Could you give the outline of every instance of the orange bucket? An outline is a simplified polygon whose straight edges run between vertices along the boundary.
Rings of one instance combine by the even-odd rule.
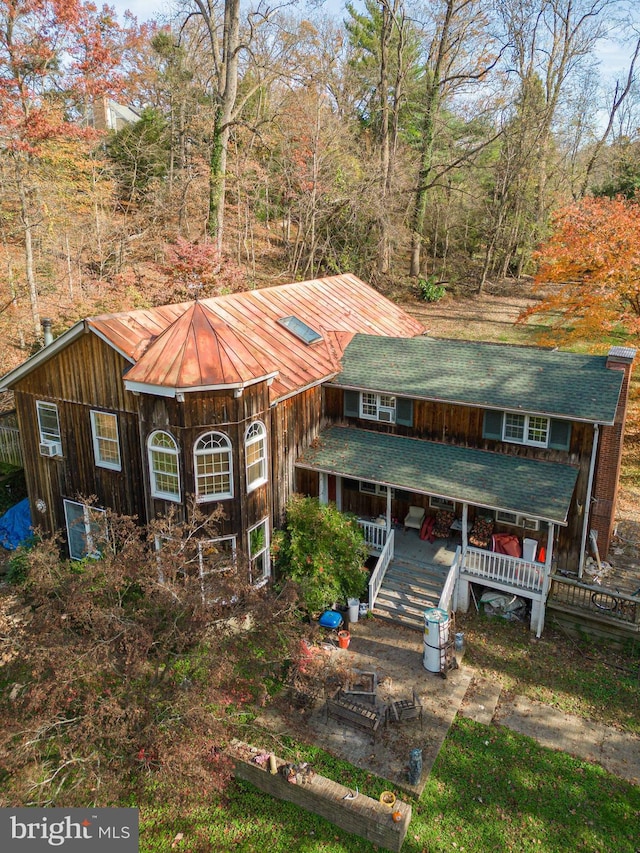
[[[340,648],[345,649],[349,648],[350,640],[350,634],[347,630],[343,630],[338,632],[338,644]]]

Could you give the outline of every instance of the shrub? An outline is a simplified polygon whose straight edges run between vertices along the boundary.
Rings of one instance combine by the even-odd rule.
[[[436,276],[432,275],[425,279],[422,278],[418,279],[418,285],[423,299],[428,302],[436,302],[443,298],[446,292],[446,290],[443,284],[438,284]]]
[[[344,601],[348,598],[360,596],[366,587],[368,576],[363,566],[367,556],[367,550],[363,535],[354,517],[339,512],[334,504],[323,505],[316,499],[293,494],[287,505],[285,527],[274,538],[273,554],[280,577],[291,579],[298,585],[303,604],[310,613],[322,610],[336,601]]]

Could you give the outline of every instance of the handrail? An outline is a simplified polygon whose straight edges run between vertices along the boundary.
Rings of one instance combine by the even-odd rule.
[[[548,600],[587,612],[591,615],[601,618],[640,626],[640,598],[636,595],[627,594],[602,586],[585,584],[579,581],[557,575],[552,574]]]
[[[382,585],[386,571],[394,556],[394,542],[395,534],[393,529],[390,530],[385,544],[370,578],[369,583],[369,611],[374,609],[376,599]]]
[[[358,524],[361,528],[368,548],[376,553],[382,552],[386,544],[388,533],[386,525],[382,525],[374,521],[369,521],[358,517]]]
[[[469,574],[509,585],[522,590],[537,593],[542,593],[544,584],[544,568],[543,564],[473,547],[467,547],[461,570]]]
[[[455,611],[456,607],[452,605],[456,584],[458,579],[462,553],[461,547],[459,545],[457,548],[440,596],[438,607],[446,612]]]

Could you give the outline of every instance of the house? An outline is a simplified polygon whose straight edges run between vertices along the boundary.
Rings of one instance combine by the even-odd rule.
[[[132,108],[118,103],[104,94],[94,99],[87,109],[85,120],[89,126],[101,131],[117,131],[140,120],[140,113]]]
[[[541,632],[551,569],[580,570],[592,531],[604,558],[611,540],[628,387],[635,350],[614,347],[607,356],[587,356],[533,348],[444,340],[426,336],[420,323],[351,274],[179,304],[94,317],[81,321],[0,380],[0,387],[14,392],[33,517],[46,532],[66,527],[70,556],[81,557],[91,549],[92,514],[106,507],[147,520],[173,507],[185,515],[192,495],[201,507],[222,505],[225,513],[220,543],[247,553],[254,583],[270,577],[270,531],[282,522],[287,499],[294,490],[316,496],[357,514],[378,562],[369,588],[373,608],[395,548],[423,531],[400,532],[411,506],[423,522],[446,519],[445,535],[460,536],[453,569],[459,607],[466,607],[472,582],[522,594],[532,601],[532,627]],[[96,495],[97,507],[87,508],[77,496]],[[481,543],[477,532],[492,532]]]

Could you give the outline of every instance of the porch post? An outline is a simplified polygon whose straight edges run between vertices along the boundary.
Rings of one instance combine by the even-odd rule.
[[[544,625],[546,602],[549,588],[555,526],[553,523],[549,523],[548,528],[547,544],[545,562],[543,572],[543,583],[537,616],[536,637],[540,638]]]
[[[342,511],[342,495],[343,479],[340,475],[336,475],[336,507],[338,511]]]
[[[465,553],[468,545],[467,536],[468,503],[463,503],[462,508],[462,553]]]
[[[327,473],[319,472],[319,503],[323,505],[328,505],[328,477]]]
[[[386,518],[386,529],[388,532],[391,528],[391,495],[392,491],[391,487],[387,487],[387,495]]]

